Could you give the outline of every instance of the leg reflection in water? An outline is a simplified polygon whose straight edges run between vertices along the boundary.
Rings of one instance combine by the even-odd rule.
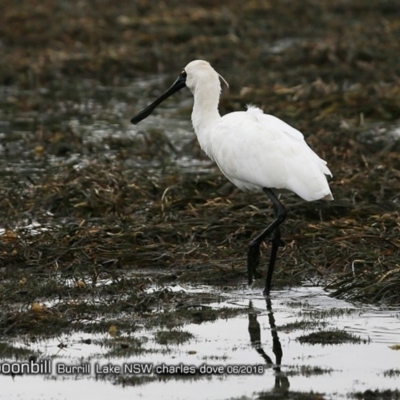
[[[272,339],[272,350],[275,356],[275,364],[264,350],[261,343],[261,330],[260,325],[257,319],[257,313],[253,307],[252,301],[249,302],[249,324],[248,329],[252,346],[261,356],[270,368],[271,366],[275,371],[275,389],[283,390],[287,390],[290,385],[287,377],[281,370],[281,364],[283,353],[281,344],[277,333],[274,315],[272,309],[271,299],[267,298],[266,300],[266,304],[268,312],[268,317]]]

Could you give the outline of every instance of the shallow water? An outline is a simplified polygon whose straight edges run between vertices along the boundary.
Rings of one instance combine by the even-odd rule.
[[[108,398],[112,396],[122,399],[134,398],[183,399],[208,399],[253,398],[261,393],[276,390],[288,390],[296,392],[317,392],[325,394],[324,398],[345,398],[348,393],[373,389],[398,389],[398,378],[389,376],[387,371],[399,369],[399,352],[390,347],[400,343],[398,333],[400,329],[400,308],[386,309],[362,305],[354,305],[342,300],[332,299],[318,286],[273,292],[272,309],[283,354],[281,365],[276,365],[276,359],[272,348],[274,332],[264,298],[258,294],[258,290],[240,290],[225,294],[222,302],[206,305],[214,308],[225,307],[242,307],[247,311],[251,300],[252,310],[233,318],[183,326],[184,331],[192,333],[194,338],[181,345],[160,345],[154,339],[154,331],[136,331],[132,336],[149,338],[144,346],[153,351],[142,356],[105,358],[106,349],[98,344],[105,335],[77,334],[29,344],[22,340],[21,345],[52,359],[52,375],[26,376],[0,376],[2,394],[10,398],[23,398],[28,399],[77,398],[84,392],[86,398]],[[127,363],[151,364],[153,368],[162,364],[169,366],[183,365],[196,367],[220,365],[229,374],[173,375],[152,373],[146,376],[150,381],[138,379],[135,387],[116,383],[116,374],[95,375],[95,365],[101,366],[109,364],[122,368]],[[342,329],[361,338],[361,344],[300,344],[297,337],[323,329]],[[91,374],[60,375],[55,372],[57,363],[77,366],[87,362],[91,363]],[[249,328],[249,314],[256,317],[260,326],[260,344],[250,341]],[[287,325],[302,320],[318,322],[316,327],[294,329]],[[235,365],[248,366],[249,374],[234,374],[228,369]],[[214,291],[208,287],[182,289],[183,290]],[[261,349],[274,363],[269,365],[261,355]],[[259,375],[258,366],[262,366],[266,369]]]

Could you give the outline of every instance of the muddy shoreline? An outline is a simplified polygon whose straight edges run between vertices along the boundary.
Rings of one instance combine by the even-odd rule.
[[[167,2],[147,1],[81,1],[77,3],[43,1],[3,2],[0,6],[0,138],[1,148],[0,217],[2,230],[0,237],[0,333],[3,338],[14,338],[22,334],[51,336],[71,330],[101,332],[116,324],[121,332],[132,330],[131,320],[118,318],[123,312],[164,329],[195,321],[209,321],[241,310],[192,309],[186,305],[217,302],[219,294],[197,295],[170,291],[173,284],[211,285],[224,292],[246,285],[245,255],[248,241],[268,223],[272,211],[265,195],[238,192],[200,150],[190,126],[191,95],[180,93],[147,125],[134,129],[128,120],[148,102],[170,85],[183,66],[196,57],[209,60],[230,84],[230,90],[224,90],[220,106],[221,114],[242,109],[251,102],[302,130],[308,142],[327,162],[334,175],[331,185],[335,201],[306,203],[291,195],[283,200],[289,213],[282,233],[286,246],[280,253],[273,281],[274,289],[312,282],[328,288],[333,296],[366,303],[394,305],[400,303],[399,239],[400,147],[400,66],[397,59],[400,52],[400,6],[396,2],[374,1],[261,1],[218,3],[210,1]],[[266,266],[269,243],[262,249],[262,266]],[[18,355],[14,347],[2,353]],[[164,310],[166,315],[154,314],[154,310]],[[108,317],[102,322],[96,321],[99,315]]]

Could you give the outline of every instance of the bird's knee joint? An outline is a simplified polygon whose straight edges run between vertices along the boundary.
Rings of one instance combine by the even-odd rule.
[[[279,216],[278,215],[277,220],[279,223],[280,224],[284,222],[286,218],[286,215],[282,215],[284,216]]]
[[[280,211],[277,216],[276,219],[281,223],[283,223],[286,218],[287,214],[287,212],[284,208],[284,210]]]
[[[259,243],[257,241],[253,240],[249,242],[248,247],[249,251],[256,249],[258,246],[259,248]]]

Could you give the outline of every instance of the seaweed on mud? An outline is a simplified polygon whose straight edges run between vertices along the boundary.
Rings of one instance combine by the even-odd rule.
[[[349,333],[343,330],[334,329],[332,330],[324,330],[313,332],[309,334],[300,336],[296,339],[301,343],[313,344],[332,345],[337,345],[345,343],[362,343],[366,342],[359,337]]]
[[[184,8],[174,0],[168,9],[151,0],[132,3],[107,0],[98,8],[93,1],[81,2],[76,8],[46,0],[41,2],[0,3],[0,31],[3,55],[0,61],[0,110],[2,157],[0,161],[0,217],[4,230],[0,236],[0,333],[10,335],[28,332],[40,333],[79,328],[103,314],[115,319],[125,312],[143,317],[152,311],[196,302],[191,294],[168,291],[168,284],[212,284],[224,290],[246,283],[245,255],[248,241],[269,222],[273,210],[263,194],[240,193],[210,164],[201,169],[184,167],[181,159],[205,160],[193,136],[179,143],[161,126],[129,132],[129,118],[142,106],[142,102],[164,88],[162,79],[169,80],[192,58],[207,58],[231,84],[230,92],[224,91],[220,107],[222,113],[244,109],[247,103],[257,104],[303,131],[309,144],[328,162],[334,176],[331,185],[335,201],[306,203],[292,196],[284,199],[289,215],[282,232],[286,245],[281,251],[274,276],[273,286],[297,285],[312,276],[328,282],[334,296],[373,302],[400,303],[399,240],[400,143],[396,135],[400,118],[399,64],[396,55],[400,53],[399,4],[377,1],[322,1],[292,2],[232,1],[228,7],[211,1],[188,1]],[[189,107],[181,95],[182,111],[170,110],[172,117],[187,118]],[[88,139],[94,126],[103,133],[99,140]],[[161,78],[141,84],[141,80],[158,74]],[[266,260],[270,245],[264,244],[262,260]],[[212,318],[204,312],[197,318]],[[108,329],[99,322],[98,329]]]

